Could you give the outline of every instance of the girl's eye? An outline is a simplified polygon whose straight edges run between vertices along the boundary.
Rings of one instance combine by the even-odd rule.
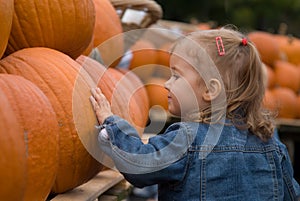
[[[175,74],[173,74],[172,76],[176,81],[179,77],[179,75]]]

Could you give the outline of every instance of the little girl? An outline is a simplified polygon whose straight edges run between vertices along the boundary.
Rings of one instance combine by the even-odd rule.
[[[116,167],[133,186],[142,187],[158,183],[158,198],[162,201],[176,200],[181,201],[210,200],[239,201],[296,200],[300,195],[300,187],[293,177],[293,171],[286,147],[273,136],[274,130],[274,125],[271,117],[262,106],[262,102],[264,94],[264,84],[261,60],[255,46],[239,32],[225,28],[215,30],[198,31],[181,38],[176,42],[172,50],[170,65],[171,77],[165,84],[165,88],[169,91],[168,100],[170,113],[177,116],[181,117],[182,121],[169,126],[164,133],[150,138],[147,144],[143,143],[135,130],[128,122],[112,113],[108,101],[98,88],[92,90],[92,95],[90,99],[101,127],[98,137],[100,148],[113,159]]]

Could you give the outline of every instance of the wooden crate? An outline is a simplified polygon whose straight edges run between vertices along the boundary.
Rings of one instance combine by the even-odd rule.
[[[112,170],[108,169],[98,173],[94,178],[72,190],[65,193],[56,195],[55,197],[48,201],[120,201],[125,199],[129,194],[132,188],[132,187],[124,178],[119,172]]]

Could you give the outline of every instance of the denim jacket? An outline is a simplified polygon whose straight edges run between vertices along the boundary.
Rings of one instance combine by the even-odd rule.
[[[204,143],[211,125],[192,122],[181,122],[172,124],[164,133],[150,138],[147,144],[143,144],[136,131],[128,122],[114,115],[107,118],[104,123],[105,128],[100,132],[98,138],[100,149],[112,158],[117,168],[132,185],[139,187],[158,184],[158,198],[162,201],[197,201],[202,200],[215,201],[269,201],[278,200],[282,201],[297,200],[300,194],[300,188],[293,176],[293,171],[286,147],[276,137],[264,142],[248,131],[239,130],[234,125],[224,125],[215,144]],[[107,137],[102,133],[106,133]]]

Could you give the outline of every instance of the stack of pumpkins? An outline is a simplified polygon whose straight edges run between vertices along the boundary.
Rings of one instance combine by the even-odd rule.
[[[107,67],[87,56],[92,49],[108,39],[123,32],[120,20],[109,0],[60,0],[56,1],[34,0],[0,0],[0,27],[1,32],[0,43],[0,136],[1,145],[0,172],[0,200],[8,201],[13,200],[46,200],[50,194],[62,193],[78,186],[87,181],[99,172],[104,167],[92,155],[82,142],[96,143],[97,130],[95,127],[98,123],[89,100],[91,87],[99,86],[113,106],[113,112],[125,118],[136,127],[141,134],[148,118],[148,98],[143,84],[137,76],[130,72]],[[123,44],[121,38],[108,46],[99,50],[104,61],[111,61],[111,57],[123,53]]]
[[[292,119],[300,119],[300,39],[298,38],[285,35],[274,34],[261,31],[254,31],[248,34],[249,39],[255,44],[260,54],[262,60],[266,68],[266,75],[267,80],[266,85],[267,89],[265,94],[264,103],[267,108],[275,112],[277,118]]]

